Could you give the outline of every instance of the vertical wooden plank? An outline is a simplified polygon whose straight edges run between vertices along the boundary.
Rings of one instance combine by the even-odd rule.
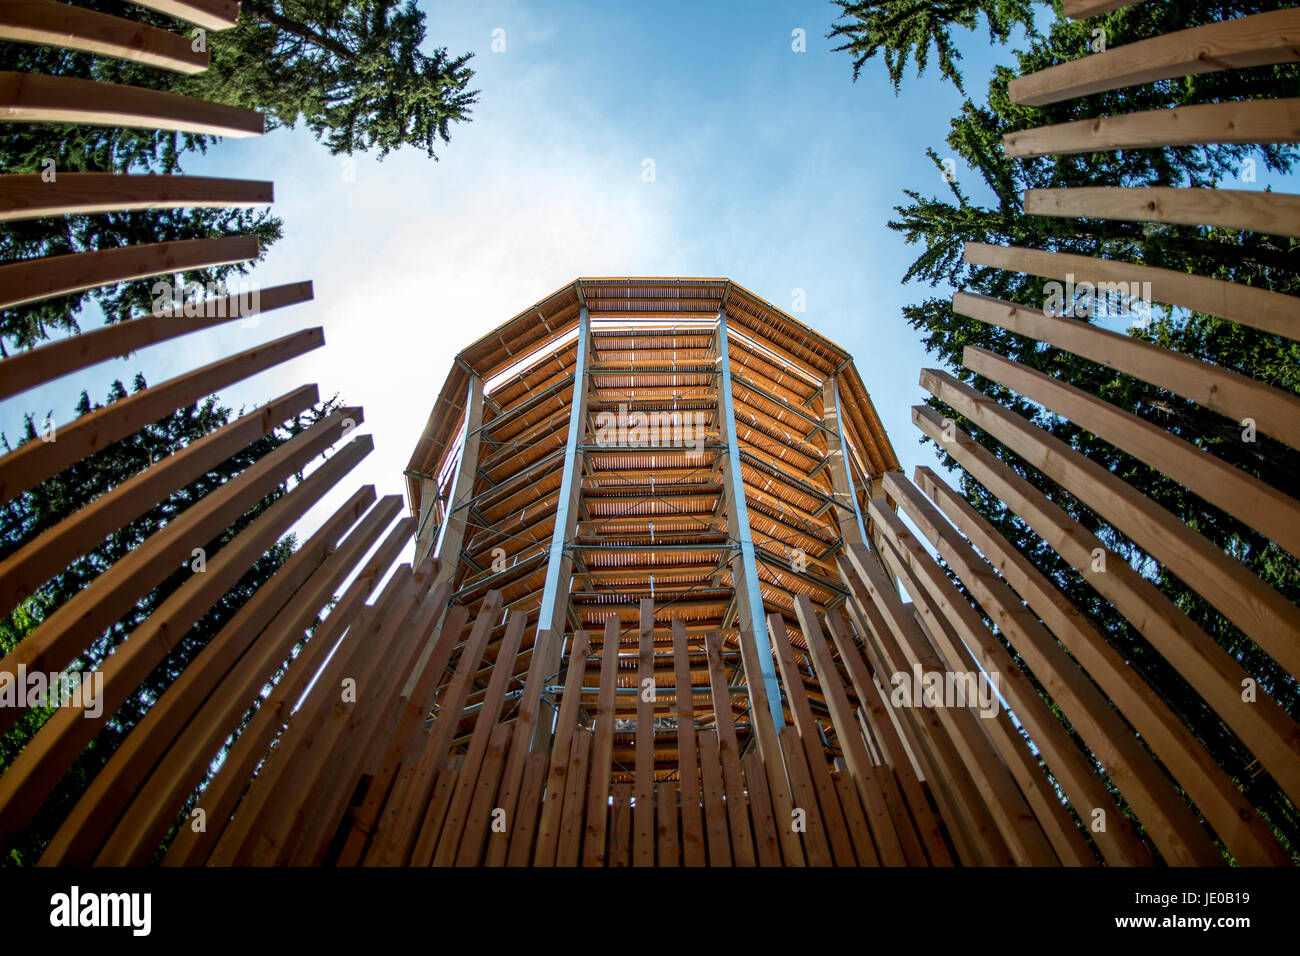
[[[516,807],[514,822],[510,826],[509,851],[504,860],[505,864],[512,867],[527,866],[531,858],[539,809],[549,761],[546,752],[533,752],[528,754]],[[520,744],[517,736],[512,742],[512,747]]]
[[[887,865],[920,865],[924,863],[924,854],[909,825],[904,832],[896,832],[880,783],[876,780],[860,729],[856,721],[811,602],[804,595],[796,596],[796,609],[849,772],[861,790],[861,805],[865,805],[870,816],[870,825],[877,844],[881,861]]]
[[[655,780],[654,717],[655,683],[654,679],[653,600],[641,599],[639,607],[638,657],[635,752],[635,803],[633,825],[633,866],[652,866],[654,862],[655,834],[653,801]]]
[[[477,866],[482,859],[485,843],[495,835],[504,833],[506,829],[504,815],[497,813],[498,808],[493,806],[513,731],[509,723],[499,723],[493,729],[489,744],[476,785],[471,808],[467,817],[465,836],[461,841],[455,862],[457,866]]]
[[[492,674],[476,719],[457,788],[449,807],[442,835],[433,858],[435,865],[444,866],[453,864],[464,830],[465,816],[472,798],[483,758],[499,716],[506,686],[514,674],[514,666],[526,623],[527,614],[517,610],[509,614],[505,633],[492,669]]]
[[[656,822],[658,841],[658,866],[663,867],[678,867],[680,863],[678,832],[678,784],[674,781],[663,781],[656,786]]]
[[[882,699],[870,674],[868,666],[854,643],[846,622],[841,614],[830,614],[826,618],[835,644],[857,696],[890,765],[894,770],[931,864],[937,866],[951,866],[952,861],[938,823],[922,790],[904,741],[898,733],[892,715],[885,711],[886,701]]]
[[[631,803],[633,788],[631,784],[621,783],[614,786],[610,833],[611,844],[609,854],[609,866],[620,867],[629,867],[631,844]]]
[[[745,777],[749,808],[754,831],[757,860],[760,866],[781,866],[780,844],[768,789],[766,772],[762,764],[762,760],[755,751],[751,751],[742,758],[742,767]]]
[[[789,827],[793,807],[793,803],[774,723],[771,718],[764,682],[753,675],[761,675],[757,646],[751,634],[741,629],[739,639],[749,695],[750,723],[767,776],[769,792],[782,850],[782,856],[786,866],[803,866],[805,860],[802,841]]]
[[[556,866],[573,867],[579,865],[581,844],[584,828],[584,809],[586,801],[587,769],[592,735],[585,727],[578,727],[572,740],[569,768],[566,781],[567,791],[563,808],[555,862]]]
[[[582,688],[585,683],[589,637],[587,631],[577,631],[574,636],[562,699],[555,728],[537,834],[537,842],[533,856],[533,866],[552,866],[554,862],[565,793],[571,744],[577,724]]]
[[[773,647],[801,744],[805,747],[805,756],[829,846],[837,866],[853,866],[856,861],[843,812],[830,777],[825,751],[821,743],[819,730],[811,711],[802,677],[795,663],[789,637],[782,615],[774,612],[767,619]],[[867,858],[861,861],[864,866],[880,865],[874,849]],[[882,845],[890,838],[881,836]]]
[[[706,635],[706,643],[720,759],[722,765],[727,811],[730,826],[734,864],[741,867],[755,867],[756,861],[744,793],[744,784],[740,769],[738,740],[735,732],[729,683],[721,658],[721,638],[716,632]]]
[[[690,867],[704,866],[707,862],[700,797],[692,682],[687,634],[684,622],[675,617],[672,622],[677,726],[679,786],[681,804],[682,850],[684,865]]]
[[[620,627],[617,615],[606,620],[602,645],[597,710],[594,736],[589,761],[590,767],[583,855],[583,866],[602,866],[606,863],[610,789]]]
[[[790,780],[794,801],[793,810],[797,813],[802,810],[803,842],[810,866],[833,866],[834,861],[825,832],[814,786],[805,758],[805,750],[797,729],[792,726],[787,726],[778,733]],[[793,813],[789,826],[794,826],[796,817]]]
[[[728,824],[724,802],[724,786],[721,772],[717,731],[701,731],[698,735],[705,823],[708,842],[709,866],[732,866]]]

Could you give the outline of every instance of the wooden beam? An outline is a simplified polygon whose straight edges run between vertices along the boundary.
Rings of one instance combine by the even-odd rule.
[[[191,38],[115,16],[52,0],[7,0],[0,8],[0,39],[72,49],[123,59],[185,74],[200,73],[208,67],[209,57],[206,47],[200,53],[194,50]]]
[[[1024,211],[1030,215],[1092,218],[1214,226],[1284,236],[1300,236],[1300,196],[1277,192],[1206,188],[1150,187],[1140,188],[1102,187],[1080,187],[1056,189],[1027,189],[1024,195]]]
[[[0,458],[0,501],[9,501],[72,464],[162,418],[173,410],[193,403],[215,390],[242,380],[324,345],[323,329],[318,327],[291,334],[218,361],[160,384],[135,393],[82,416],[51,432],[49,440],[30,440]]]
[[[69,77],[0,72],[0,119],[11,122],[60,123],[141,128],[239,138],[260,135],[264,132],[264,116],[259,112],[156,90],[111,84]]]
[[[1081,571],[1089,584],[1129,620],[1204,699],[1253,752],[1285,791],[1300,794],[1300,734],[1294,721],[1265,693],[1252,702],[1242,700],[1242,689],[1251,678],[1238,661],[1172,603],[1153,584],[1061,510],[958,427],[947,441],[942,417],[928,406],[913,406],[913,421],[928,435],[944,443],[942,447],[977,480],[986,486],[1075,569],[1091,569],[1099,554],[1104,558],[1104,572]]]
[[[257,315],[313,299],[312,283],[308,281],[280,285],[256,292],[250,304],[247,295],[240,294],[208,299],[192,310],[199,314],[191,317],[169,309],[155,311],[149,315],[79,334],[15,354],[0,361],[0,400],[95,364],[197,331],[239,319],[246,322],[250,315]]]
[[[1108,288],[1120,283],[1134,297],[1149,284],[1151,299],[1213,315],[1283,337],[1300,339],[1300,298],[1264,289],[1198,275],[1117,260],[1093,258],[1087,256],[967,242],[964,246],[964,261],[972,264],[1048,277],[1062,281],[1106,283]]]
[[[272,182],[180,175],[135,175],[112,173],[82,173],[58,171],[54,180],[46,181],[41,174],[7,174],[0,176],[0,221],[10,222],[44,217],[117,211],[189,208],[245,208],[270,205],[273,201]],[[76,9],[65,4],[42,0],[54,6]]]
[[[1141,677],[1120,652],[1113,648],[1050,581],[962,498],[928,468],[919,467],[915,481],[944,514],[996,568],[1091,678],[1183,787],[1234,857],[1245,866],[1280,863],[1278,843],[1246,798],[1181,719]],[[1138,770],[1132,786],[1149,787],[1141,762],[1134,762]],[[1121,749],[1132,745],[1116,733],[1107,732],[1114,748]],[[1116,758],[1114,751],[1102,746],[1096,751],[1105,765]],[[1186,855],[1199,855],[1198,840],[1189,840]],[[1142,798],[1132,798],[1140,809]],[[1155,834],[1158,846],[1163,838]]]
[[[1260,431],[1300,449],[1300,397],[1220,366],[1078,320],[1045,316],[1042,310],[982,295],[960,292],[954,294],[953,309],[958,313],[1046,343],[1173,392],[1239,423],[1249,417]]]
[[[286,420],[308,409],[319,400],[317,386],[304,386],[251,412],[175,452],[77,510],[0,561],[0,614],[8,613],[54,575],[116,531]]]
[[[212,30],[222,30],[237,25],[240,7],[238,0],[129,0],[136,5],[145,7]]]
[[[361,435],[270,507],[206,563],[206,571],[194,574],[165,600],[100,666],[103,691],[93,708],[65,707],[57,709],[0,778],[0,834],[7,836],[28,823],[45,798],[99,730],[194,625],[302,515],[367,455],[374,445],[370,437]],[[308,449],[307,461],[322,450],[308,439],[294,448],[288,442],[222,488],[257,489],[255,470],[265,462],[266,483],[275,484],[287,477],[286,471],[306,465],[301,452]],[[38,649],[77,630],[52,627],[61,612],[56,612],[22,642],[9,657],[39,656]],[[97,579],[96,584],[125,569],[130,560],[124,558]],[[152,538],[160,538],[200,507],[196,505]],[[322,434],[332,432],[325,443],[330,444],[338,435],[328,426]],[[78,624],[104,606],[89,609]],[[36,645],[26,654],[22,653],[28,641]],[[95,635],[89,628],[81,629],[81,636]],[[215,491],[205,501],[221,496]],[[59,611],[70,609],[76,598]],[[130,554],[146,553],[144,547]],[[309,437],[312,429],[297,437]]]
[[[635,774],[632,863],[634,867],[654,865],[655,850],[654,799],[655,780],[654,659],[654,601],[644,597],[639,603],[635,745]]]
[[[1300,9],[1282,9],[1204,25],[1129,43],[1009,80],[1008,93],[1013,104],[1039,106],[1109,90],[1210,72],[1300,61]]]
[[[1113,473],[1003,406],[940,370],[923,370],[921,385],[1064,487],[1102,518],[1131,538],[1137,545],[1179,577],[1241,629],[1288,672],[1300,674],[1300,610],[1233,556]]]
[[[1237,101],[1195,105],[1092,118],[1003,134],[1003,148],[1007,156],[1017,158],[1130,149],[1221,144],[1259,144],[1300,142],[1300,98]]]
[[[260,253],[256,236],[226,236],[213,238],[178,240],[23,260],[0,266],[0,308],[7,308],[88,289],[161,275],[245,262],[256,259]]]
[[[1300,555],[1300,502],[1209,452],[1117,406],[1066,383],[997,354],[975,346],[966,346],[962,357],[965,367],[1063,416],[1172,479],[1210,503],[1252,527],[1293,554]]]
[[[1085,18],[1134,5],[1141,0],[1063,0],[1063,7],[1066,16],[1075,19]]]

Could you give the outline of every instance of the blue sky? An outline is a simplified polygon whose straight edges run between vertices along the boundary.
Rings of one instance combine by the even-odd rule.
[[[225,404],[252,406],[306,381],[364,407],[377,449],[326,503],[339,504],[360,481],[375,483],[380,494],[403,492],[402,472],[456,351],[578,275],[727,276],[787,310],[797,288],[806,291],[806,310],[796,316],[852,352],[906,472],[935,460],[910,422],[909,407],[923,398],[917,371],[932,364],[899,311],[928,292],[898,281],[918,251],[884,226],[906,188],[947,192],[924,149],[945,151],[944,138],[963,97],[934,73],[908,79],[896,98],[879,61],[870,63],[854,85],[850,58],[825,37],[839,8],[819,2],[710,3],[427,2],[429,46],[472,53],[480,104],[433,161],[410,149],[379,160],[358,155],[351,170],[301,127],[250,140],[228,140],[184,162],[187,173],[273,180],[285,234],[251,278],[266,286],[308,278],[315,282],[315,302],[266,315],[254,329],[231,326],[188,337],[26,394],[0,406],[0,426],[14,439],[24,410],[65,422],[82,387],[101,399],[111,379],[143,370],[153,384],[196,365],[310,325],[324,325],[327,347],[221,393]],[[982,30],[962,37],[967,89],[982,98],[993,64],[1011,61],[1009,49],[990,47]],[[957,174],[975,200],[985,194],[960,166]],[[806,31],[806,53],[791,50],[796,28]],[[642,181],[645,159],[654,161],[655,182]],[[496,29],[504,30],[505,51],[491,51]],[[304,521],[304,531],[324,517],[319,507]]]

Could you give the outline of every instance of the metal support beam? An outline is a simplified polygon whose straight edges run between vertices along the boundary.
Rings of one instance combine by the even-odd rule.
[[[828,434],[828,457],[833,489],[837,502],[837,512],[842,538],[849,544],[865,543],[867,535],[848,456],[848,446],[844,436],[842,411],[838,386],[838,375],[831,380],[832,401],[826,409],[826,420],[833,428]],[[851,504],[851,510],[839,500],[847,497]]]
[[[483,379],[470,373],[465,407],[465,426],[460,448],[460,458],[452,485],[446,519],[439,530],[437,543],[435,548],[431,526],[423,541],[418,540],[415,554],[417,566],[434,550],[439,560],[439,570],[432,587],[454,580],[466,534],[467,512],[458,512],[456,508],[472,499],[479,452],[478,429],[482,422],[484,387]]]
[[[775,725],[778,729],[784,726],[781,697],[758,576],[758,565],[750,527],[741,467],[741,462],[731,379],[726,314],[724,309],[719,311],[717,332],[720,375],[720,398],[727,441],[728,464],[724,492],[727,507],[728,525],[740,548],[732,560],[733,577],[740,628],[751,632],[758,650],[760,675],[747,675],[750,680],[761,679],[765,687],[769,706]]]
[[[557,501],[557,513],[549,551],[546,576],[535,638],[543,660],[542,673],[549,678],[559,671],[564,631],[568,616],[569,592],[573,561],[565,543],[575,538],[582,487],[580,478],[583,459],[580,452],[587,417],[588,379],[586,372],[590,358],[591,340],[589,314],[584,306],[580,310],[574,385],[560,490]],[[544,702],[537,723],[534,750],[548,745],[554,719],[553,706]]]

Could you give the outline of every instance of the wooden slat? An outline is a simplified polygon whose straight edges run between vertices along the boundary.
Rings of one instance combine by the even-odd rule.
[[[803,825],[807,828],[801,833],[809,867],[834,866],[834,860],[827,840],[815,790],[805,758],[805,748],[796,727],[787,725],[778,734],[788,774],[790,779],[794,810],[803,812]],[[785,822],[784,826],[793,828],[794,820],[793,814],[791,820]]]
[[[1039,106],[1085,95],[1201,73],[1293,62],[1300,59],[1300,10],[1284,9],[1204,25],[1129,43],[1012,79],[1007,86],[1012,103]]]
[[[128,355],[137,350],[197,331],[239,319],[244,322],[247,318],[241,310],[245,300],[238,295],[207,299],[200,307],[201,316],[186,317],[169,309],[66,338],[12,355],[0,362],[0,400],[111,358]],[[312,283],[308,281],[271,287],[257,292],[254,315],[311,300],[313,296]]]
[[[19,666],[47,672],[62,669],[137,601],[179,567],[190,564],[195,542],[207,543],[285,479],[342,436],[340,424],[350,410],[354,419],[361,419],[360,409],[337,411],[284,444],[186,510],[86,586],[32,631],[0,663],[0,670],[15,674]],[[7,730],[23,711],[18,708],[5,708],[0,711],[0,725]]]
[[[324,345],[323,330],[318,327],[300,331],[217,361],[163,383],[132,394],[79,417],[65,426],[56,427],[49,440],[30,440],[0,458],[0,502],[9,501],[80,460],[168,415],[172,410],[192,404],[215,390],[242,380]]]
[[[658,783],[656,787],[656,827],[658,843],[657,865],[661,867],[676,867],[681,865],[679,842],[678,786],[676,782],[671,780]]]
[[[1143,822],[1144,829],[1171,865],[1218,865],[1222,858],[1183,801],[1106,699],[1012,591],[942,519],[937,509],[896,472],[885,479],[885,488],[999,628],[1002,638],[1013,646],[1109,776]],[[1110,839],[1118,828],[1109,826],[1104,834],[1092,837],[1108,856],[1131,854]],[[1049,746],[1032,728],[1025,712],[1010,701],[1050,765],[1055,767]],[[1070,774],[1054,771],[1069,795],[1071,789]],[[1012,666],[1009,656],[993,662],[998,668]],[[1144,850],[1131,862],[1149,864]],[[1105,807],[1109,818],[1118,808]],[[1090,763],[1082,769],[1091,775]],[[1080,818],[1090,819],[1080,809]],[[1094,802],[1089,813],[1100,804]]]
[[[1300,397],[1251,379],[1234,371],[1077,320],[1044,316],[1040,310],[986,296],[960,292],[953,297],[953,309],[960,314],[1042,341],[1188,398],[1238,423],[1249,417],[1260,431],[1300,449]]]
[[[1300,236],[1300,195],[1263,191],[1204,188],[1152,187],[1134,188],[1112,187],[1079,187],[1048,189],[1027,189],[1024,195],[1024,211],[1030,215],[1085,218],[1214,226],[1282,236]]]
[[[342,698],[343,679],[355,680],[354,691],[363,698],[380,657],[389,655],[394,631],[385,626],[392,616],[411,606],[416,589],[411,566],[405,563],[396,570],[372,609],[354,623],[294,714],[252,781],[208,860],[215,866],[271,865],[291,840],[299,807],[324,760],[328,756],[349,708]]]
[[[729,683],[721,658],[721,637],[715,632],[706,635],[706,649],[708,657],[710,686],[713,702],[720,761],[722,766],[727,813],[730,827],[733,864],[740,867],[752,867],[757,864],[744,796],[744,784],[739,761],[739,746],[734,724]]]
[[[1278,844],[1241,792],[1216,763],[1179,717],[1103,638],[1025,556],[1013,548],[966,502],[927,468],[917,468],[916,482],[952,523],[960,529],[1023,598],[1122,713],[1184,788],[1236,859],[1244,865],[1262,865],[1278,861]],[[1194,849],[1199,841],[1188,841]]]
[[[930,600],[945,605],[945,617],[985,672],[999,675],[998,692],[1005,698],[1081,819],[1088,822],[1097,808],[1103,809],[1109,825],[1091,837],[1109,862],[1130,865],[1151,865],[1151,856],[1094,770],[1090,759],[1069,739],[1063,726],[1003,646],[988,629],[898,517],[877,507],[878,526],[921,580]],[[954,540],[943,538],[935,511],[899,473],[889,474],[884,487],[923,533],[931,532],[941,557],[967,584],[1006,641],[1010,642],[1093,752],[1107,754],[1104,764],[1126,781],[1138,767],[1119,757],[1118,742],[1106,739],[1102,726],[1126,739],[1132,735],[1119,721],[1107,722],[1100,712],[1109,708],[1099,694],[1088,695],[1091,686],[1060,651],[1054,639],[1025,612],[1016,599],[987,573],[982,581],[974,576],[974,556]],[[1212,861],[1214,850],[1152,763],[1147,781],[1163,791],[1164,801],[1143,800],[1140,805],[1152,813],[1151,821],[1174,833],[1160,845],[1181,856],[1179,863],[1194,863],[1196,841],[1200,839],[1201,861]],[[1127,758],[1147,764],[1137,747],[1128,749]]]
[[[795,598],[796,611],[836,734],[837,740],[852,780],[861,789],[861,796],[849,804],[866,807],[870,815],[869,825],[880,852],[860,861],[865,866],[882,862],[886,865],[924,865],[924,853],[910,827],[896,830],[867,752],[863,739],[811,603],[805,594]],[[857,816],[846,809],[846,818]]]
[[[221,237],[177,240],[22,260],[0,266],[0,308],[8,308],[68,293],[150,277],[255,260],[260,253],[256,236],[226,236]]]
[[[803,845],[799,835],[790,830],[789,823],[793,807],[792,796],[781,756],[781,750],[766,694],[756,643],[752,633],[742,629],[738,636],[748,692],[751,731],[768,778],[768,790],[781,843],[782,856],[786,866],[803,866],[805,861]]]
[[[690,689],[692,685],[688,640],[685,624],[679,617],[672,620],[674,675],[676,691],[675,710],[677,725],[678,769],[682,839],[681,846],[684,865],[690,867],[706,866],[707,858],[703,825],[696,742],[694,707]]]
[[[155,10],[181,20],[213,30],[222,30],[236,25],[239,14],[239,0],[129,0],[133,4]]]
[[[507,822],[507,831],[489,842],[484,863],[488,866],[501,866],[506,864],[511,843],[516,809],[534,737],[542,687],[551,675],[544,672],[544,662],[541,655],[536,652],[537,640],[535,636],[522,694],[519,700],[514,721],[514,731],[495,806],[502,810]],[[541,753],[544,765],[547,754]]]
[[[372,485],[358,490],[297,552],[289,558],[203,649],[136,726],[93,780],[46,849],[42,859],[54,865],[86,865],[92,862],[106,834],[160,758],[197,711],[222,691],[226,674],[255,641],[261,642],[264,634],[307,581],[329,573],[332,555],[348,548],[351,537],[339,547],[338,540],[375,499]],[[208,751],[201,750],[193,754],[195,762],[202,760]],[[239,697],[246,708],[251,694]]]
[[[938,824],[918,780],[912,761],[890,715],[885,712],[885,701],[881,698],[843,618],[837,614],[826,615],[828,627],[862,708],[898,781],[918,833],[932,866],[952,866],[952,861]],[[852,762],[848,767],[852,774]]]
[[[1293,143],[1300,141],[1300,98],[1238,101],[1195,105],[1092,118],[1003,134],[1003,150],[1008,157],[1020,158],[1126,149],[1221,144],[1245,144]]]
[[[627,867],[629,863],[631,844],[630,836],[632,811],[631,802],[633,788],[631,784],[621,783],[613,787],[613,802],[611,810],[609,867]]]
[[[504,836],[504,832],[494,829],[498,825],[493,805],[513,733],[513,727],[507,723],[500,723],[493,729],[476,788],[474,799],[468,819],[466,838],[462,839],[456,862],[458,866],[477,866],[481,859],[485,841]]]
[[[111,84],[68,77],[28,74],[0,71],[0,120],[11,122],[60,123],[156,129],[240,138],[261,135],[264,130],[264,117],[259,112],[156,90]]]
[[[878,715],[872,729],[883,732],[881,739],[895,765],[905,764],[915,772],[910,795],[913,813],[926,802],[920,780],[930,781],[940,817],[945,821],[959,860],[968,864],[1014,865],[1015,860],[992,817],[990,809],[971,775],[964,772],[955,748],[930,710],[894,706],[885,687],[890,675],[909,670],[899,642],[854,565],[851,550],[840,558],[842,578],[852,591],[846,607],[863,642],[860,654],[846,628],[838,626],[832,630],[859,697]],[[891,618],[905,608],[890,609]],[[933,847],[926,845],[934,860]]]
[[[732,862],[728,823],[724,801],[724,790],[719,753],[718,738],[716,731],[709,730],[698,732],[698,754],[701,770],[701,788],[710,867],[731,866]]]
[[[613,738],[619,643],[619,622],[616,615],[606,620],[600,655],[599,686],[594,735],[591,748],[585,831],[583,842],[583,866],[603,866],[606,862],[609,807],[608,803],[611,785]]]
[[[762,760],[756,751],[749,751],[740,760],[745,779],[748,802],[755,838],[755,849],[758,866],[781,866],[781,850],[768,787],[766,770],[762,767]]]
[[[1095,549],[1103,549],[1106,572],[1086,574],[1088,583],[1130,620],[1252,750],[1285,791],[1300,790],[1300,745],[1295,724],[1266,693],[1249,703],[1242,700],[1241,689],[1249,678],[1244,668],[1146,579],[1064,512],[1016,482],[1008,482],[1003,465],[989,453],[980,456],[971,446],[980,447],[958,427],[953,440],[944,442],[945,449],[980,482],[993,491],[1075,568],[1091,569]],[[914,420],[927,434],[941,435],[945,431],[941,417],[927,406],[913,406]]]
[[[0,176],[0,221],[22,221],[46,216],[79,215],[116,211],[188,208],[246,208],[270,205],[273,201],[272,182],[182,175],[135,175],[112,173],[59,172],[53,181],[46,181],[41,174],[7,174]],[[50,0],[39,0],[52,6],[76,9]]]
[[[358,681],[363,696],[346,707],[346,722],[314,773],[298,775],[305,785],[282,849],[272,858],[277,865],[322,866],[361,782],[369,755],[384,749],[394,728],[393,715],[401,701],[403,683],[423,656],[436,626],[445,610],[450,587],[429,589],[433,570],[427,565],[415,572],[413,599],[407,614],[384,621],[383,627],[390,632],[389,653],[379,657],[378,666]]]
[[[567,791],[564,803],[557,843],[555,866],[572,867],[579,865],[581,841],[585,823],[584,814],[589,754],[592,734],[584,727],[578,727],[571,744],[569,765],[566,780]]]
[[[1132,294],[1144,283],[1150,283],[1151,299],[1217,316],[1273,334],[1300,340],[1300,298],[1227,281],[1132,263],[1065,253],[1054,253],[1020,247],[1009,247],[967,242],[964,246],[964,262],[1053,278],[1065,282],[1071,276],[1074,282],[1127,283]]]
[[[510,828],[509,854],[502,860],[509,866],[527,866],[532,854],[534,834],[538,820],[538,813],[547,772],[548,756],[541,751],[528,754],[521,782],[514,821]],[[511,746],[519,742],[517,736]]]
[[[399,865],[407,861],[419,866],[428,866],[436,847],[436,832],[422,830],[427,818],[436,815],[431,795],[438,771],[443,768],[448,758],[450,745],[463,713],[472,678],[483,659],[483,652],[501,607],[501,592],[493,590],[484,600],[448,687],[438,702],[438,713],[428,734],[408,787],[388,802],[366,859],[367,865]]]
[[[398,522],[312,635],[302,652],[296,656],[273,690],[236,737],[215,777],[209,782],[198,804],[209,824],[204,832],[182,827],[163,860],[163,866],[200,865],[207,860],[236,807],[254,770],[262,761],[274,737],[289,718],[294,707],[364,605],[365,599],[410,541],[414,520],[408,518]],[[154,784],[167,765],[187,764],[175,770],[177,774],[192,772],[193,750],[180,746],[195,739],[196,731],[211,735],[200,739],[222,741],[229,732],[219,718],[211,718],[216,726],[205,727],[204,710],[175,745],[150,784]],[[321,595],[319,591],[298,608],[308,621],[314,617],[320,605],[332,596],[332,584]],[[284,630],[291,647],[302,633],[296,626],[303,618],[285,620]],[[193,790],[173,781],[167,784],[181,801]],[[269,667],[278,668],[285,658],[271,654]],[[233,722],[243,716],[243,709],[227,716]],[[256,669],[249,679],[256,679]]]
[[[922,372],[923,386],[1066,488],[1100,516],[1131,537],[1136,544],[1178,576],[1235,624],[1290,673],[1300,674],[1300,609],[1233,557],[1113,473],[989,398],[945,373],[926,370]]]
[[[337,862],[338,866],[356,866],[362,860],[375,824],[403,771],[417,760],[424,735],[420,732],[433,707],[438,686],[454,648],[461,641],[468,612],[467,606],[457,605],[449,610],[438,628],[438,635],[417,682],[405,696],[405,704],[389,747],[377,763],[363,801],[354,814],[351,831]],[[482,834],[467,823],[467,836],[475,832],[481,840]]]
[[[56,710],[0,778],[0,832],[25,825],[66,770],[133,691],[176,646],[186,633],[312,505],[365,457],[373,446],[368,435],[355,439],[263,513],[208,561],[205,572],[193,575],[122,642],[98,669],[103,681],[97,717],[81,707],[63,707]],[[288,455],[278,463],[293,462]]]
[[[8,613],[54,575],[113,533],[289,418],[297,415],[319,401],[317,386],[302,387],[251,412],[175,452],[76,511],[0,561],[0,614]]]
[[[1089,393],[982,348],[967,346],[962,357],[964,366],[1065,417],[1179,483],[1202,498],[1254,528],[1290,552],[1300,556],[1300,501],[1175,435]]]
[[[532,861],[535,866],[554,866],[556,846],[560,827],[573,734],[577,727],[582,688],[585,684],[589,638],[587,631],[578,631],[574,635],[569,657],[563,695],[558,713],[533,857]]]
[[[959,782],[969,778],[979,792],[1015,860],[1022,865],[1056,865],[1057,858],[1011,774],[974,715],[968,709],[915,707],[910,709],[933,744],[943,747],[951,746],[958,762],[948,759],[948,778]],[[849,546],[848,555],[884,624],[877,637],[890,643],[890,666],[881,679],[895,673],[909,674],[918,664],[923,672],[942,672],[947,669],[897,594],[897,587],[862,547]]]
[[[635,800],[633,824],[633,866],[654,866],[655,833],[653,799],[655,782],[654,683],[654,639],[653,600],[646,598],[639,601],[638,653],[635,745]]]
[[[208,67],[209,55],[206,49],[196,53],[191,38],[115,16],[52,0],[7,0],[0,8],[0,39],[74,49],[136,62],[185,74],[200,73]]]
[[[1063,9],[1066,16],[1075,19],[1086,18],[1133,5],[1141,0],[1063,0]]]
[[[455,862],[460,841],[465,829],[465,819],[491,735],[499,717],[507,684],[514,674],[514,666],[526,623],[526,614],[515,611],[510,613],[504,637],[493,666],[490,680],[479,709],[461,770],[458,786],[448,811],[444,827],[433,858],[434,866],[448,866]]]
[[[927,564],[914,561],[917,542],[891,526],[878,540],[878,549],[886,568],[916,601],[910,608],[938,661],[941,673],[979,673],[981,666],[971,648],[984,652],[983,635],[973,628],[971,617],[958,608],[950,612],[951,602],[935,596],[936,583],[928,569],[939,566],[926,554]],[[966,707],[1002,759],[1060,862],[1067,866],[1097,866],[1098,859],[1045,772],[1044,761],[1025,744],[1025,733],[1002,707],[988,715],[972,702]],[[1067,797],[1082,787],[1077,774],[1059,785]],[[1016,692],[1014,675],[1009,678],[998,671],[1000,681],[1013,685],[1010,691],[1023,706],[1024,695]],[[1042,719],[1033,719],[1034,732],[1050,735],[1050,726]],[[1126,839],[1132,840],[1131,828]]]
[[[768,627],[787,699],[801,743],[804,747],[815,795],[820,806],[819,812],[834,861],[838,866],[852,866],[857,862],[846,822],[830,777],[828,765],[819,730],[811,711],[801,673],[796,666],[782,614],[773,613],[768,615]],[[860,863],[865,866],[879,866],[880,859],[874,852]],[[815,812],[809,807],[810,816]],[[901,863],[901,849],[898,853]]]

